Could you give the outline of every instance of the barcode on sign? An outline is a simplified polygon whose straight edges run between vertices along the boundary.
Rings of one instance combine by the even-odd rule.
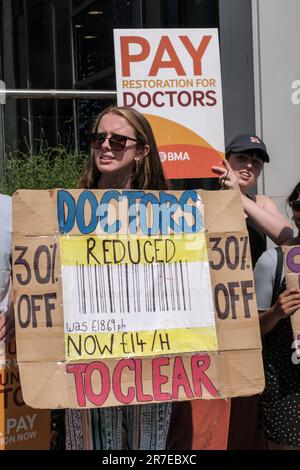
[[[190,263],[183,261],[176,263],[162,264],[140,264],[96,265],[88,266],[80,264],[68,268],[70,276],[76,279],[76,291],[74,300],[79,314],[127,313],[131,312],[182,311],[192,311],[190,271]]]

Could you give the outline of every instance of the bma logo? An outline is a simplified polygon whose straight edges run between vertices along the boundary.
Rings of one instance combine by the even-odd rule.
[[[170,161],[181,161],[190,160],[190,158],[188,152],[178,152],[180,153],[174,152],[159,152],[161,162]]]

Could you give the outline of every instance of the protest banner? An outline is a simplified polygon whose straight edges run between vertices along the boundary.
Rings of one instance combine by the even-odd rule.
[[[0,450],[47,450],[50,446],[50,411],[33,409],[27,406],[23,400],[19,374],[16,356],[16,345],[14,340],[7,343],[1,342],[0,347],[0,446]]]
[[[168,29],[168,33],[163,29],[115,29],[114,37],[118,105],[133,107],[145,115],[150,123],[155,135],[166,176],[173,179],[198,178],[208,178],[217,176],[210,169],[214,165],[218,165],[224,154],[224,135],[221,80],[218,35],[218,29]]]
[[[300,246],[295,245],[295,246],[283,246],[284,254],[284,263],[286,284],[289,289],[293,288],[300,289]],[[300,308],[291,317],[291,323],[298,356],[300,356]]]
[[[236,191],[216,191],[188,190],[184,191],[80,190],[21,191],[13,195],[14,234],[13,239],[13,252],[16,328],[18,359],[24,398],[29,405],[44,408],[72,408],[109,406],[202,398],[206,399],[255,394],[263,390],[264,384],[260,337],[248,237],[240,197]]]

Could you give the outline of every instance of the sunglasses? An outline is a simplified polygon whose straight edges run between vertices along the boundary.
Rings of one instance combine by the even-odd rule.
[[[290,202],[290,206],[294,212],[300,212],[300,200],[295,200]]]
[[[127,140],[131,140],[137,142],[140,140],[117,134],[114,134],[109,138],[108,139],[111,150],[116,151],[121,151],[125,148]],[[105,141],[107,139],[107,135],[104,133],[100,133],[96,132],[91,134],[90,142],[91,148],[96,150],[100,149],[102,145]]]

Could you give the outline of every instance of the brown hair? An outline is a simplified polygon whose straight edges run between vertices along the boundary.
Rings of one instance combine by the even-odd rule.
[[[131,177],[131,189],[169,189],[170,186],[165,177],[152,129],[147,119],[140,113],[132,108],[110,106],[98,115],[91,131],[96,133],[100,121],[104,115],[111,113],[125,118],[135,131],[136,137],[140,146],[149,145],[150,149],[146,157],[140,160],[137,170]],[[95,165],[94,150],[90,148],[90,156],[82,175],[79,180],[79,188],[90,189],[98,188],[97,187],[101,174]]]

